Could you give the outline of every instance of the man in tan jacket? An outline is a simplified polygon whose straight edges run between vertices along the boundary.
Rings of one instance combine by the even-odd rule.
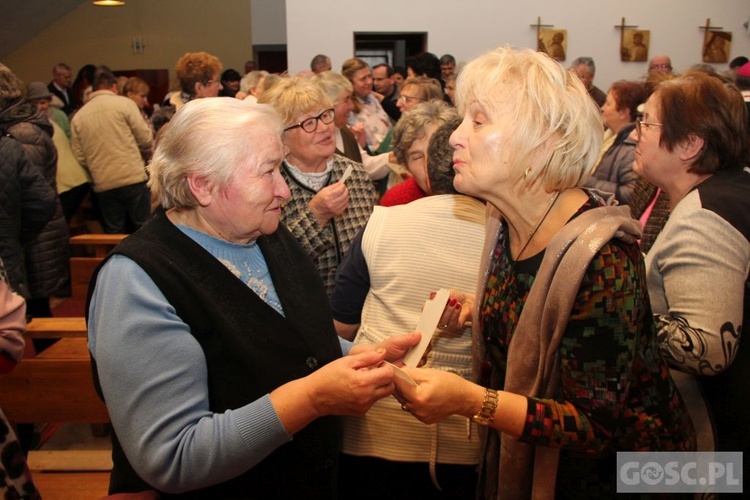
[[[90,100],[75,114],[71,122],[71,129],[73,152],[80,163],[88,169],[93,180],[93,189],[100,207],[103,227],[106,233],[128,233],[137,229],[146,222],[150,214],[149,191],[146,183],[147,175],[143,158],[152,149],[153,131],[143,118],[137,106],[131,99],[117,94],[116,78],[109,70],[98,70]]]

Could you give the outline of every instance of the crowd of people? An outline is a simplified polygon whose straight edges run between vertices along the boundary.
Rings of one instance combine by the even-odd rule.
[[[107,66],[85,65],[74,79],[68,64],[54,64],[51,83],[22,83],[10,69],[0,66],[0,371],[12,369],[23,348],[20,316],[51,316],[50,297],[66,290],[69,227],[88,199],[103,232],[129,234],[93,274],[86,309],[94,381],[112,419],[113,465],[110,494],[183,495],[188,498],[523,498],[612,497],[616,491],[616,454],[621,451],[750,451],[750,415],[734,408],[748,391],[750,351],[740,342],[750,311],[750,61],[738,57],[725,75],[700,65],[676,74],[667,55],[654,56],[643,79],[615,81],[605,92],[594,85],[596,67],[591,57],[578,57],[568,68],[543,52],[501,47],[463,63],[426,52],[407,57],[402,68],[354,57],[335,70],[329,57],[319,53],[299,75],[271,74],[248,61],[243,75],[207,52],[187,52],[175,63],[176,87],[157,103],[149,102],[150,86],[140,77],[119,77]],[[425,303],[442,287],[451,292],[435,332],[413,332]],[[433,340],[418,367],[404,365],[404,355],[428,333]],[[16,483],[31,481],[22,467]]]

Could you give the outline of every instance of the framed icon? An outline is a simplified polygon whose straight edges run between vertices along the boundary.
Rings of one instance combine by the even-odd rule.
[[[567,30],[559,29],[540,29],[537,44],[537,51],[545,53],[558,61],[566,61],[567,36]]]
[[[626,62],[644,62],[648,60],[648,56],[650,39],[650,31],[645,30],[623,29],[620,50],[621,61]]]
[[[732,37],[732,33],[724,31],[714,31],[708,30],[705,32],[702,52],[702,61],[706,63],[728,63]]]

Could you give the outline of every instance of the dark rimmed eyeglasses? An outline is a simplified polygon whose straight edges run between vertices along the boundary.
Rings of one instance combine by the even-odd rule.
[[[331,124],[334,119],[334,108],[330,108],[325,110],[318,115],[317,116],[308,118],[303,121],[285,128],[284,131],[288,131],[295,128],[302,128],[302,130],[308,133],[314,133],[317,129],[319,121],[326,125]]]
[[[642,133],[642,127],[646,127],[647,128],[653,126],[661,127],[664,125],[659,123],[646,122],[641,118],[640,118],[636,120],[635,125],[637,137],[640,140]]]

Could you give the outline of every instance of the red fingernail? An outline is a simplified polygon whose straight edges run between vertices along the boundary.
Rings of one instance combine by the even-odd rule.
[[[454,306],[456,303],[456,299],[454,298],[450,298],[448,302],[449,306]]]
[[[454,307],[458,310],[459,309],[461,309],[461,304],[457,302]]]
[[[435,295],[436,297],[436,292],[431,292],[429,296],[430,299],[434,299]]]

